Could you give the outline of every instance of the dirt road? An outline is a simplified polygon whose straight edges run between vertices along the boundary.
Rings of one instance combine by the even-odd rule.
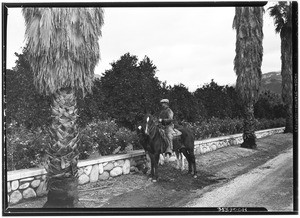
[[[247,149],[236,146],[225,147],[212,152],[196,156],[196,161],[198,176],[195,180],[191,175],[186,175],[186,171],[182,171],[175,169],[176,162],[171,162],[159,167],[159,179],[157,183],[152,183],[148,176],[141,173],[136,173],[130,174],[104,181],[100,181],[84,185],[79,187],[79,206],[88,208],[163,208],[186,207],[196,199],[200,199],[203,195],[232,182],[240,176],[260,167],[268,161],[276,157],[281,154],[285,154],[287,150],[291,149],[293,145],[292,134],[276,134],[276,135],[265,137],[257,140],[257,150]],[[260,193],[264,193],[268,188],[268,184],[282,181],[278,178],[287,177],[292,181],[290,168],[275,171],[273,174],[279,174],[276,181],[271,177],[272,173],[270,171],[269,176],[264,176],[266,180],[254,179],[256,189],[260,188]],[[10,206],[14,208],[41,208],[46,201],[45,197]],[[275,201],[263,201],[264,197],[261,201],[256,201],[257,205],[262,206],[267,206],[271,209],[277,209]],[[257,196],[255,194],[247,198],[248,202],[252,203]],[[290,203],[284,205],[281,209],[291,209]],[[292,162],[292,158],[288,158],[286,162],[287,168]],[[226,203],[227,207],[233,203],[236,207],[236,202],[231,202],[229,199]],[[288,191],[284,191],[280,194],[286,193],[288,199],[292,194]],[[267,167],[263,172],[266,173],[272,169]],[[235,182],[237,188],[241,188],[239,182]],[[216,196],[212,194],[212,200],[214,200]],[[244,199],[241,194],[239,200]],[[265,197],[270,194],[266,192]],[[271,190],[271,195],[274,190]]]
[[[259,167],[246,174],[240,176],[231,181],[231,182],[204,194],[201,198],[196,199],[186,205],[188,207],[264,207],[269,211],[293,211],[293,163],[292,159],[293,151],[294,150],[290,149]]]

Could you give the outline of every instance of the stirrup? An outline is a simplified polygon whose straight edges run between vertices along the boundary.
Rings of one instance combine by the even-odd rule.
[[[172,156],[172,152],[167,151],[163,154],[165,154],[165,158],[169,153],[169,156]]]

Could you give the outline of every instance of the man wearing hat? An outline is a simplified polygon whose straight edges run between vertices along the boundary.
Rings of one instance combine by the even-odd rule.
[[[162,99],[160,102],[162,106],[163,110],[161,111],[159,116],[159,120],[165,128],[165,132],[168,139],[168,145],[167,149],[165,153],[167,156],[168,159],[172,153],[173,145],[173,134],[174,130],[173,117],[174,113],[173,112],[169,107],[169,100],[167,99]]]

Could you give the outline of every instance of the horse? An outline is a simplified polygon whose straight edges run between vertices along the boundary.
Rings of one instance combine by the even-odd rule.
[[[152,181],[156,182],[158,178],[158,164],[161,154],[165,153],[167,146],[168,146],[166,136],[163,129],[160,126],[157,119],[150,114],[146,114],[143,125],[138,127],[138,134],[140,142],[143,146],[144,150],[148,153],[150,157],[151,167],[151,173]],[[178,159],[183,154],[187,160],[188,164],[188,174],[193,174],[194,178],[198,177],[197,176],[195,159],[194,150],[194,138],[193,133],[189,129],[182,126],[177,125],[175,126],[182,134],[178,137],[173,138],[173,145],[177,158]]]

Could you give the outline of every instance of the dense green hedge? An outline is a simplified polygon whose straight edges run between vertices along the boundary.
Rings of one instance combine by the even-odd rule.
[[[7,128],[7,169],[10,170],[23,169],[33,167],[38,167],[42,164],[47,146],[50,140],[47,131],[43,131],[39,128],[35,130],[29,129],[22,125],[18,126],[15,124],[10,124]],[[80,159],[87,159],[90,155],[96,151],[98,151],[100,155],[107,155],[112,154],[114,150],[120,146],[120,151],[124,150],[127,145],[131,144],[135,150],[143,148],[139,145],[136,133],[123,127],[119,128],[115,121],[111,120],[106,121],[93,121],[80,131],[79,144]]]
[[[88,158],[90,154],[97,151],[102,155],[107,155],[112,154],[115,149],[120,146],[122,151],[127,145],[132,144],[134,149],[143,149],[138,143],[137,133],[123,127],[119,128],[115,121],[111,120],[101,121],[97,120],[90,123],[85,128],[81,130],[80,141],[79,140],[80,159],[84,159]],[[7,170],[21,169],[40,166],[43,161],[43,157],[49,139],[46,133],[40,129],[34,130],[29,130],[22,126],[17,126],[12,124],[7,127]],[[197,140],[202,139],[240,133],[243,131],[243,120],[239,119],[225,119],[213,118],[206,121],[194,123],[193,124],[185,122],[183,125],[189,127],[193,132]],[[266,120],[267,119],[256,120],[256,130],[280,127],[284,126],[286,120],[282,119]]]
[[[240,133],[244,132],[243,131],[243,119],[232,119],[228,118],[224,119],[217,118],[213,118],[206,121],[191,123],[183,122],[182,125],[187,127],[191,129],[192,130],[194,134],[196,139],[200,140],[213,137],[217,137],[226,135],[230,135]],[[255,127],[256,130],[260,130],[285,126],[285,119],[283,118],[280,118],[271,120],[263,119],[256,120]]]

